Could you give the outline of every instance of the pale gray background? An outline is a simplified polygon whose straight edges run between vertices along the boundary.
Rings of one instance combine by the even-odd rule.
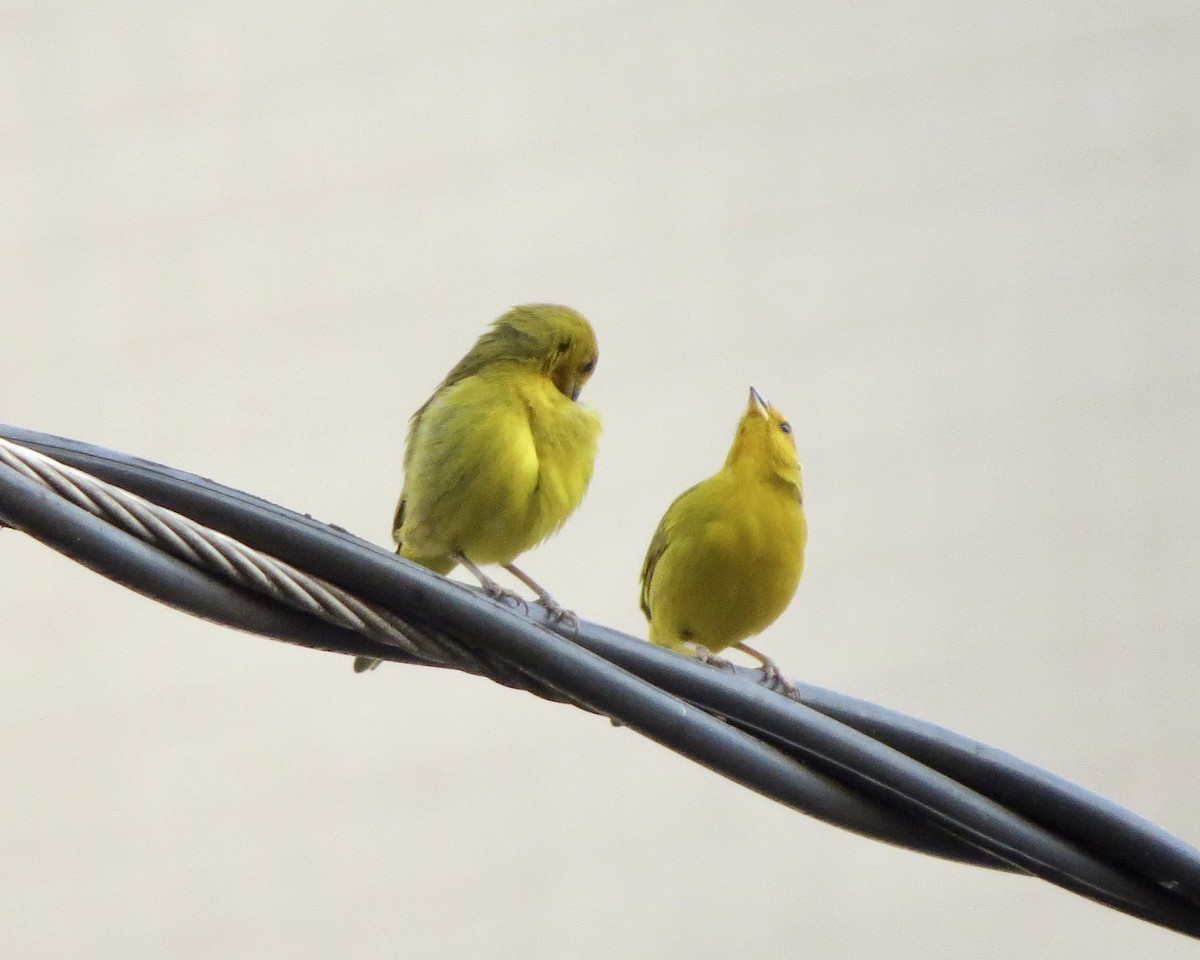
[[[556,299],[583,310],[598,328],[603,358],[587,395],[607,424],[594,485],[578,516],[524,565],[583,615],[640,632],[635,580],[647,539],[670,497],[720,464],[751,382],[792,417],[806,471],[811,533],[808,570],[795,604],[760,642],[795,675],[918,714],[1041,763],[1198,842],[1200,458],[1198,15],[1195,3],[901,3],[871,14],[857,4],[354,3],[141,5],[93,2],[6,3],[0,11],[0,307],[4,328],[0,418],[190,468],[386,543],[408,416],[490,320],[515,302]],[[13,532],[0,533],[0,946],[16,957],[552,958],[1103,958],[1196,956],[1195,944],[1031,880],[946,864],[847,835],[774,805],[602,720],[471,678],[397,666],[354,677],[347,661],[214,628],[131,595]]]

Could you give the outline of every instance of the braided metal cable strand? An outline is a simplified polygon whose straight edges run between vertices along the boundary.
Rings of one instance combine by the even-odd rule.
[[[445,665],[454,662],[425,638],[409,636],[412,632],[399,619],[360,600],[348,592],[263,553],[251,550],[225,534],[202,526],[182,516],[25,447],[0,438],[0,461],[52,490],[71,503],[186,562],[324,620],[393,644],[423,663]]]

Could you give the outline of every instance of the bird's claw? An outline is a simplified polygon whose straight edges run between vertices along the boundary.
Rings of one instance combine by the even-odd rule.
[[[537,595],[538,601],[545,611],[547,619],[553,624],[565,623],[573,629],[577,629],[579,622],[578,616],[574,612],[564,608],[538,583],[513,564],[504,564],[504,568],[528,587]],[[529,609],[526,603],[525,607],[527,614]]]
[[[506,606],[522,610],[525,615],[529,615],[529,604],[521,595],[514,591],[502,587],[493,583],[491,587],[485,587],[485,593],[492,599]]]
[[[547,617],[552,623],[565,625],[573,630],[577,630],[579,625],[579,617],[574,611],[564,608],[548,594],[542,594],[539,598],[540,603],[546,612]]]
[[[727,672],[735,672],[735,666],[728,660],[718,656],[705,647],[697,643],[685,642],[685,646],[699,661]]]
[[[773,659],[741,641],[734,647],[759,662],[762,675],[759,684],[774,692],[781,694],[797,702],[801,701],[799,690],[782,672]]]
[[[790,699],[800,701],[800,694],[798,688],[785,676],[774,662],[770,661],[762,665],[761,670],[763,676],[759,683],[771,691],[782,694]]]
[[[800,702],[800,691],[782,672],[774,661],[754,651],[746,651],[760,660],[762,677],[758,684],[774,692]],[[713,653],[707,648],[697,643],[685,642],[685,647],[700,661],[731,673],[737,673],[733,663]]]

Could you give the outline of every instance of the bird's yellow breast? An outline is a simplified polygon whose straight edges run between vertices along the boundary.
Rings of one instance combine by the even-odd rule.
[[[512,369],[476,374],[437,392],[414,426],[406,459],[404,524],[397,534],[403,554],[437,569],[454,565],[445,562],[451,553],[459,550],[476,563],[507,563],[558,530],[581,501],[591,477],[600,425],[598,415],[561,394],[551,382],[533,372]]]
[[[650,620],[650,640],[677,649],[683,642],[692,641],[716,652],[762,631],[784,611],[794,594],[802,573],[806,523],[797,488],[773,478],[740,475],[725,469],[687,491],[671,505],[656,536],[661,553],[647,568],[643,599]]]

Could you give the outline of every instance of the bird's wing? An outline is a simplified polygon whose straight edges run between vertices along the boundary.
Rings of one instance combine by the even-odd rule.
[[[653,536],[644,561],[641,573],[640,607],[647,619],[652,619],[649,603],[651,585],[654,573],[659,561],[670,546],[675,520],[681,506],[701,484],[697,483],[680,494],[667,509]]]
[[[405,514],[406,504],[406,499],[402,492],[396,508],[392,525],[393,539],[396,543],[398,552],[402,545],[398,535],[402,527]]]
[[[659,560],[667,548],[669,540],[666,530],[665,516],[663,520],[659,525],[652,539],[643,564],[641,576],[640,608],[648,620],[652,617],[649,602],[650,587],[654,571]]]

